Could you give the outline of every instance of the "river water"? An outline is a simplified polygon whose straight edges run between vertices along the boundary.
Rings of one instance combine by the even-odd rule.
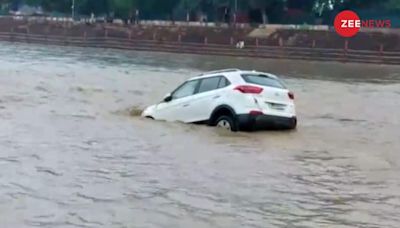
[[[38,227],[108,227],[334,227],[400,227],[400,67],[347,64],[313,63],[276,60],[264,60],[118,51],[112,50],[53,47],[0,43],[0,223],[1,228]],[[145,106],[156,102],[185,79],[201,71],[225,67],[237,67],[270,71],[282,75],[296,95],[300,126],[296,132],[227,133],[213,128],[145,120],[136,115]]]

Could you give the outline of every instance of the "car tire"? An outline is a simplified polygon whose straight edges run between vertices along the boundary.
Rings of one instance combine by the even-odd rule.
[[[289,128],[289,130],[296,130],[297,128],[297,118],[294,118],[291,122]]]
[[[235,120],[230,116],[222,116],[218,118],[216,122],[216,126],[222,129],[225,129],[234,132],[238,131],[238,128]]]

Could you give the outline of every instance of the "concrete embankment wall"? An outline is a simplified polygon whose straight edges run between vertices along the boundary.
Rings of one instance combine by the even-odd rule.
[[[147,23],[131,26],[103,24],[73,24],[69,22],[60,22],[17,20],[3,17],[0,21],[0,40],[16,42],[25,42],[64,45],[95,47],[116,48],[134,50],[159,51],[184,53],[222,55],[268,58],[299,59],[328,61],[359,62],[385,64],[400,64],[400,36],[398,30],[361,31],[355,38],[345,39],[339,36],[327,27],[312,30],[299,28],[289,28],[278,26],[269,26],[254,29],[249,26],[242,26],[238,28],[230,27],[184,26],[184,24],[166,25],[156,25]],[[235,44],[240,41],[244,41],[244,48],[238,49]]]

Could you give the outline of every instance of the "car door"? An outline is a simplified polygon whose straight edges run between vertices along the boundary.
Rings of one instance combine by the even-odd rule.
[[[221,80],[226,78],[220,76],[212,77],[201,79],[199,83],[197,92],[192,98],[187,108],[187,112],[191,115],[188,118],[188,122],[197,122],[204,121],[208,120],[212,112],[215,107],[215,105],[221,97],[221,94],[219,94],[219,85]]]
[[[187,122],[187,120],[190,116],[187,109],[189,108],[190,101],[198,86],[199,80],[191,80],[193,81],[188,81],[184,83],[180,86],[171,94],[172,100],[168,102],[163,102],[157,105],[156,110],[156,119],[164,120],[169,121],[178,121]]]

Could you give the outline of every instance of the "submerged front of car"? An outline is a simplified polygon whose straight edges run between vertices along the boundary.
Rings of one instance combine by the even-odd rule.
[[[144,109],[144,110],[141,115],[143,117],[147,118],[156,119],[153,117],[157,114],[155,114],[156,105],[152,105],[148,107]]]

